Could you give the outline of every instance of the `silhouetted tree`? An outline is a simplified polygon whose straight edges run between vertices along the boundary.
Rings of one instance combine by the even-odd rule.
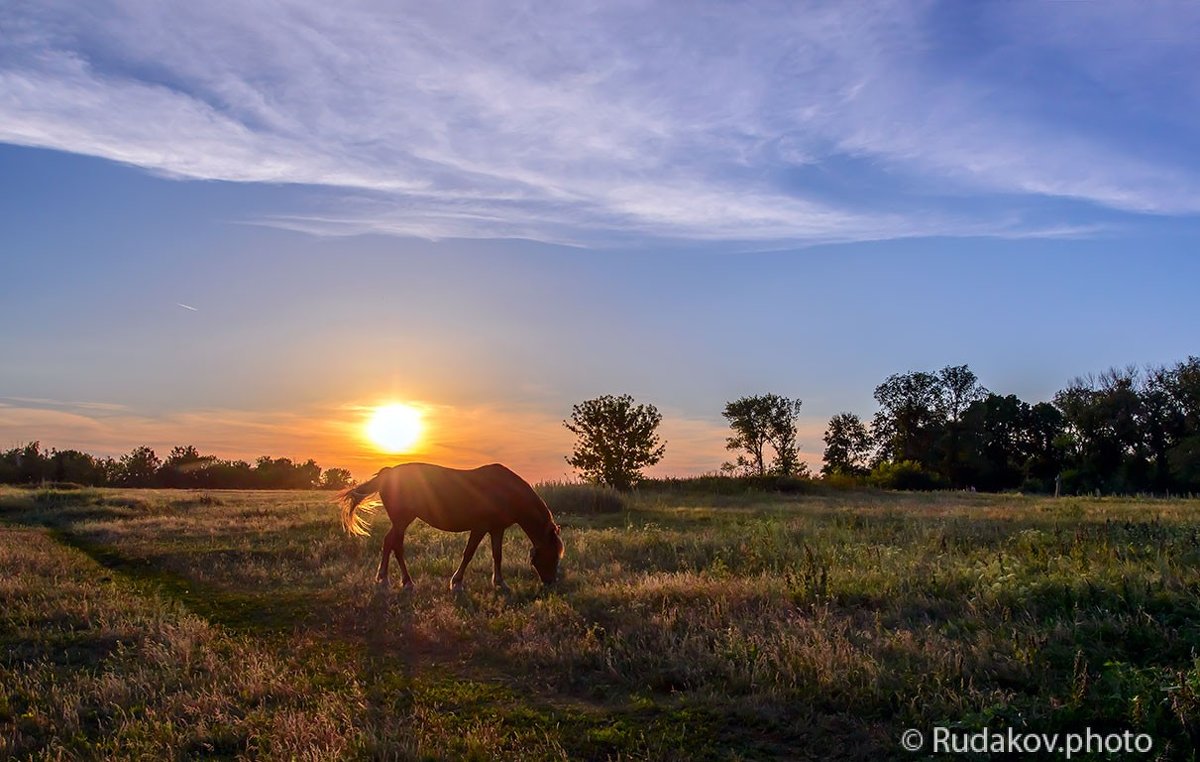
[[[1024,481],[1024,468],[1027,457],[1026,444],[1030,410],[1029,406],[1014,395],[989,394],[986,398],[976,401],[964,411],[961,430],[964,459],[956,475],[959,480],[957,486],[972,486],[987,490],[1015,489]]]
[[[872,435],[878,448],[875,463],[908,461],[920,465],[922,472],[941,482],[956,484],[966,483],[968,467],[963,442],[964,433],[962,419],[970,406],[984,397],[987,392],[967,365],[946,366],[936,373],[912,372],[891,375],[875,389],[875,397],[881,406],[872,420]]]
[[[120,479],[121,467],[120,461],[110,456],[96,459],[96,466],[101,475],[100,485],[111,486],[117,485]]]
[[[215,456],[203,455],[192,445],[174,447],[164,462],[149,446],[138,447],[117,460],[110,457],[99,458],[77,450],[53,450],[43,453],[37,441],[0,453],[0,483],[38,483],[46,481],[69,482],[93,486],[156,487],[200,489],[249,489],[262,488],[285,489],[340,489],[354,482],[347,469],[332,469],[325,473],[312,458],[298,465],[289,459],[264,456],[258,459],[256,467],[245,461],[218,460]]]
[[[195,446],[175,446],[159,469],[158,481],[161,486],[172,488],[190,488],[213,487],[207,471],[217,460],[215,456],[205,456],[200,454]]]
[[[726,470],[740,469],[744,472],[759,476],[765,475],[769,472],[781,475],[793,475],[801,471],[796,440],[796,422],[802,402],[774,394],[744,396],[726,404],[722,414],[728,421],[734,434],[726,439],[726,449],[746,451],[738,454],[736,462],[725,466]],[[768,443],[776,455],[768,467],[765,451]]]
[[[272,458],[265,455],[257,459],[254,474],[258,487],[269,489],[314,489],[319,485],[320,475],[320,467],[311,459],[302,464],[296,464],[289,458]]]
[[[41,482],[51,478],[50,469],[48,459],[41,449],[40,442],[34,441],[5,453],[6,470],[11,473],[14,483],[32,484]]]
[[[91,486],[103,485],[105,481],[105,475],[96,460],[89,454],[76,450],[52,450],[49,460],[50,470],[50,478],[57,482],[66,482]]]
[[[321,482],[321,489],[332,490],[339,490],[351,486],[354,482],[350,471],[342,468],[329,468],[324,471]]]
[[[1187,360],[1169,368],[1162,368],[1152,371],[1150,385],[1154,397],[1148,404],[1158,415],[1151,435],[1151,448],[1160,473],[1164,456],[1167,466],[1167,481],[1171,488],[1190,492],[1200,489],[1200,357],[1190,356]]]
[[[235,489],[251,489],[256,487],[255,474],[251,464],[242,460],[233,461],[221,460],[212,465],[206,470],[209,476],[212,485],[220,488]]]
[[[973,402],[983,399],[989,392],[979,384],[976,374],[965,365],[947,366],[936,374],[940,385],[941,408],[946,419],[951,422],[958,422],[965,411]]]
[[[1030,406],[1026,434],[1027,459],[1024,466],[1025,470],[1026,482],[1031,490],[1048,492],[1053,491],[1056,477],[1061,473],[1064,463],[1064,421],[1061,412],[1050,403],[1041,402]]]
[[[157,473],[161,465],[161,461],[152,448],[146,446],[136,448],[121,458],[119,468],[118,482],[123,486],[140,487],[154,486]]]
[[[1069,469],[1064,472],[1064,480],[1071,491],[1088,491],[1097,489],[1109,492],[1126,492],[1144,485],[1150,472],[1142,423],[1145,417],[1138,372],[1135,368],[1106,370],[1099,378],[1077,378],[1055,396],[1055,404],[1063,414],[1067,435]]]
[[[15,449],[11,449],[0,453],[0,483],[7,484],[16,484],[20,482],[19,476],[20,472],[17,463],[17,455],[19,450]]]
[[[573,452],[565,460],[588,481],[626,490],[642,478],[642,469],[660,461],[665,452],[665,443],[660,442],[656,432],[662,417],[652,404],[636,404],[630,395],[605,395],[573,406],[570,420],[564,421],[564,426],[578,437]]]
[[[911,461],[929,467],[934,459],[934,447],[943,431],[945,415],[942,399],[942,385],[937,376],[923,371],[891,375],[875,389],[874,396],[881,407],[872,420],[872,436],[878,448],[877,461]]]
[[[1200,436],[1194,435],[1185,438],[1171,449],[1168,454],[1168,462],[1173,483],[1178,490],[1191,492],[1200,491]]]
[[[834,415],[831,419],[823,437],[826,446],[824,452],[824,464],[821,471],[823,475],[843,474],[853,476],[864,476],[869,472],[868,461],[872,446],[871,436],[866,426],[857,415],[847,412]]]
[[[959,429],[961,452],[954,475],[954,486],[970,486],[985,490],[1022,489],[1036,491],[1051,491],[1063,464],[1062,437],[1062,416],[1055,407],[1044,402],[1032,406],[1013,395],[1002,396],[990,393],[985,397],[972,403],[964,412],[956,425]]]
[[[293,477],[290,481],[291,488],[296,489],[315,489],[320,486],[321,478],[321,467],[312,459],[308,459],[303,463],[296,466],[293,472]]]
[[[962,416],[972,404],[983,399],[988,393],[979,383],[976,374],[965,365],[945,367],[937,373],[940,389],[939,411],[943,420],[942,431],[935,444],[939,471],[949,483],[959,486],[967,486],[970,480],[965,473],[967,469],[964,450]],[[935,458],[931,455],[928,462],[934,462]]]

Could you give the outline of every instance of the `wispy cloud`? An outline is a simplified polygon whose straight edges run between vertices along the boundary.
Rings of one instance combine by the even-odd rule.
[[[1194,9],[1164,4],[1155,14],[1070,5],[1084,31],[1073,34],[1060,9],[1010,3],[992,7],[978,25],[947,26],[947,8],[925,3],[675,4],[412,3],[214,2],[169,7],[113,0],[89,5],[49,1],[8,9],[0,49],[0,141],[97,155],[176,177],[333,186],[342,194],[325,208],[257,219],[261,223],[321,234],[387,233],[425,237],[513,237],[581,244],[667,238],[751,242],[814,242],[938,235],[1066,235],[1089,231],[1092,219],[1031,217],[1023,211],[1039,198],[1071,198],[1090,206],[1139,213],[1200,213],[1200,179],[1192,140],[1200,98],[1194,83],[1159,94],[1102,62],[1121,59],[1152,77],[1164,62],[1200,59],[1198,36],[1178,33],[1173,14],[1195,21]],[[1152,146],[1137,132],[1152,118],[1092,117],[1109,99],[1119,110],[1140,97],[1145,111],[1171,103]],[[1030,72],[1020,68],[1045,61],[1059,68]]]
[[[87,401],[65,401],[46,398],[17,396],[0,396],[0,407],[9,407],[16,403],[17,406],[29,406],[68,411],[88,411],[95,414],[112,413],[119,413],[127,410],[126,406],[114,403]]]

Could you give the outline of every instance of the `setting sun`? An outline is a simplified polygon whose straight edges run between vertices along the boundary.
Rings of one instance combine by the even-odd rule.
[[[366,430],[367,437],[382,451],[390,453],[406,452],[418,441],[423,429],[420,410],[405,404],[389,404],[376,409],[369,420]]]

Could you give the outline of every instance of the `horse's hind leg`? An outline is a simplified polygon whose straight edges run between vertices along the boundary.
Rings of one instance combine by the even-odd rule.
[[[466,568],[473,556],[485,533],[481,530],[472,531],[460,565],[454,574],[451,579],[450,586],[451,590],[459,591],[463,589],[463,578]]]
[[[411,588],[414,584],[413,580],[410,575],[405,561],[404,546],[405,533],[412,520],[411,518],[395,526],[395,530],[397,533],[392,549],[395,554],[401,570],[402,576],[402,584],[404,588]]]
[[[393,526],[384,539],[381,559],[377,574],[376,581],[380,586],[386,586],[388,582],[388,572],[389,560],[398,534],[397,527]]]
[[[493,571],[492,580],[494,587],[501,591],[507,592],[508,588],[503,578],[502,571],[502,550],[504,530],[491,531],[491,540],[493,567]]]

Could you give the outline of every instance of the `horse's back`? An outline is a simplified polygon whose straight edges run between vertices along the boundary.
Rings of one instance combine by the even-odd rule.
[[[496,530],[511,526],[531,507],[531,501],[540,501],[531,486],[519,476],[501,464],[491,464],[473,469],[457,469],[425,463],[410,463],[392,467],[388,486],[381,494],[385,507],[393,518],[408,516],[419,518],[434,527],[447,531]]]

